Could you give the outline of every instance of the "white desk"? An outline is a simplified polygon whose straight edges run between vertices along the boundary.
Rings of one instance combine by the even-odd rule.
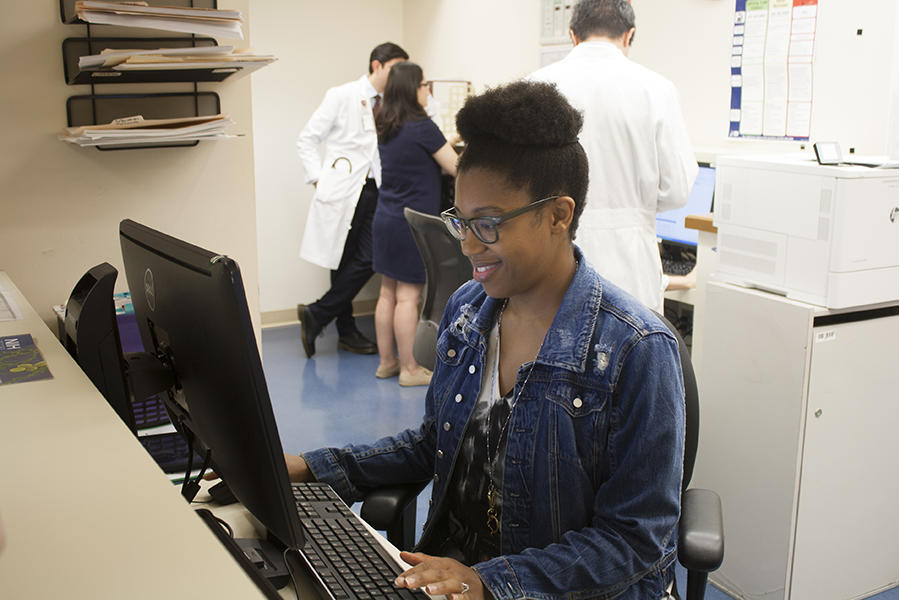
[[[0,386],[0,518],[6,533],[6,547],[0,551],[0,599],[69,598],[77,599],[199,597],[257,599],[261,593],[217,541],[75,363],[5,273],[0,270],[0,289],[15,302],[23,317],[15,321],[0,321],[0,336],[30,333],[48,364],[54,379]]]

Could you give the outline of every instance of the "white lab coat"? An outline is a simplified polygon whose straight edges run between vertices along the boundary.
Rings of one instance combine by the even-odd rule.
[[[579,138],[588,156],[590,178],[585,209],[580,220],[576,240],[586,257],[600,273],[659,313],[663,310],[662,270],[655,230],[655,213],[684,206],[698,169],[682,115],[676,89],[670,81],[630,60],[614,45],[608,42],[592,41],[579,44],[562,60],[536,71],[529,79],[555,83],[573,106],[584,113],[584,126]]]
[[[359,79],[328,90],[324,99],[304,127],[297,140],[298,155],[305,169],[307,183],[318,182],[310,207],[300,251],[301,258],[329,269],[336,269],[340,262],[344,246],[361,190],[369,173],[380,186],[380,163],[371,101],[376,92],[366,76]],[[320,143],[324,143],[324,157],[319,152]]]

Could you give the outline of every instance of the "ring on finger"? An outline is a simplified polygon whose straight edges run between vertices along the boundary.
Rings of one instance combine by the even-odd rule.
[[[470,589],[470,585],[465,582],[461,582],[461,593],[463,594],[467,593]]]

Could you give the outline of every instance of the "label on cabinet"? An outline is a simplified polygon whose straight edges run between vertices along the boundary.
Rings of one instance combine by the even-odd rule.
[[[816,332],[815,337],[815,343],[835,341],[838,333],[834,330],[829,330],[825,331]]]

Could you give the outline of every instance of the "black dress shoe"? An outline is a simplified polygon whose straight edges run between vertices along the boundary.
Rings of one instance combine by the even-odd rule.
[[[301,337],[304,350],[308,359],[315,354],[315,339],[321,331],[321,327],[312,314],[311,310],[305,304],[299,304],[297,308],[299,318],[301,325]]]
[[[337,348],[359,354],[374,354],[378,352],[376,344],[367,338],[359,331],[356,330],[351,333],[339,337]]]

